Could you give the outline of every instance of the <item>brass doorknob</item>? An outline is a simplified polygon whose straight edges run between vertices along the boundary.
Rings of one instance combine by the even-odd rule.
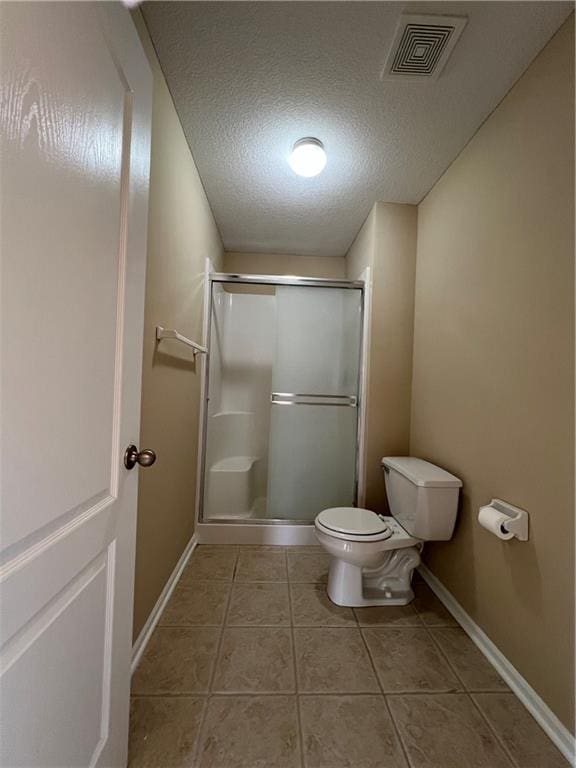
[[[148,467],[155,463],[156,459],[156,455],[154,451],[150,449],[145,449],[139,452],[137,448],[134,444],[130,444],[126,450],[124,456],[124,465],[129,470],[133,469],[137,462],[141,467]]]

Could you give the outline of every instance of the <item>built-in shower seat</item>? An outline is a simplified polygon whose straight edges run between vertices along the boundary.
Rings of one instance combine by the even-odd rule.
[[[253,456],[233,456],[222,459],[211,466],[209,470],[208,488],[210,509],[214,510],[213,517],[232,518],[246,518],[251,515],[255,497],[255,488],[256,474],[260,458]]]

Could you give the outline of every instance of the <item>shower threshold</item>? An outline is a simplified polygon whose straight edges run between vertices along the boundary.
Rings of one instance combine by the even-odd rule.
[[[199,544],[237,544],[260,545],[293,546],[318,546],[314,531],[314,525],[308,521],[291,521],[247,518],[243,518],[204,521],[197,524],[195,535]]]

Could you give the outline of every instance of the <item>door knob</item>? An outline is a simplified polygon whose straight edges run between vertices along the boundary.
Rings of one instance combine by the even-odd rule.
[[[137,448],[134,444],[130,444],[126,450],[124,456],[124,465],[129,470],[133,469],[137,462],[141,467],[148,467],[155,463],[156,459],[156,455],[154,451],[150,449],[145,449],[139,452]]]

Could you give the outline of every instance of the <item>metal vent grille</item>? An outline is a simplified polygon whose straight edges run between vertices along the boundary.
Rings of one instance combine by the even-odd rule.
[[[401,15],[389,55],[382,73],[382,78],[388,78],[433,79],[437,78],[444,67],[465,25],[467,20],[461,17]]]

